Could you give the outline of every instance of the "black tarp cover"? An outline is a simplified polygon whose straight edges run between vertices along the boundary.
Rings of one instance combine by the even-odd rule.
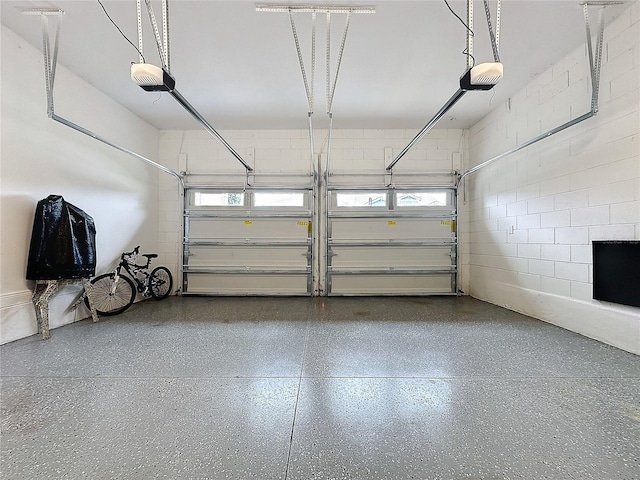
[[[83,278],[88,278],[94,276],[96,263],[95,236],[96,232],[93,218],[77,207],[65,201],[63,197],[58,195],[49,195],[46,199],[40,200],[37,205],[31,239],[26,278],[30,280],[49,280]]]

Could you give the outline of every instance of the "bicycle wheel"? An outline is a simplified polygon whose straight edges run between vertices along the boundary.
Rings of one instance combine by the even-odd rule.
[[[171,293],[172,283],[172,277],[170,271],[165,267],[161,266],[154,269],[149,276],[149,288],[151,295],[154,299],[159,300],[166,298]]]
[[[112,272],[93,278],[90,282],[92,285],[91,299],[98,314],[106,316],[115,315],[123,312],[133,304],[136,294],[135,288],[132,281],[128,278],[121,275],[115,285],[115,276]],[[85,305],[89,308],[89,300],[85,295]]]

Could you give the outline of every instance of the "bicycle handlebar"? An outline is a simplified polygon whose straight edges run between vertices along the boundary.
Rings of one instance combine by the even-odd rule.
[[[134,255],[138,255],[140,246],[139,245],[135,247],[133,251],[129,252],[123,252],[121,256],[122,260],[123,259],[124,261],[125,257],[130,257]]]

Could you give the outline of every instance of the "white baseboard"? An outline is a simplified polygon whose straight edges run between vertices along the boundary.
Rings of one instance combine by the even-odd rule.
[[[640,308],[631,307],[596,301],[589,302],[528,289],[500,282],[493,282],[484,280],[471,288],[470,296],[477,298],[561,327],[632,353],[640,355]]]
[[[0,295],[0,344],[6,343],[35,334],[37,331],[37,325],[34,306],[31,300],[32,291],[27,290],[12,292]]]
[[[29,289],[15,292],[0,294],[0,345],[33,335],[37,333],[37,323],[34,306],[31,299],[32,293]],[[82,304],[79,309],[74,311],[69,308],[77,296],[81,286],[70,285],[63,288],[52,297],[49,303],[49,317],[50,329],[75,322],[88,316],[88,312]]]

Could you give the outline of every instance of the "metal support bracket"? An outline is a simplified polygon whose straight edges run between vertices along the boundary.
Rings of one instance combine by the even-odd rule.
[[[314,146],[312,116],[314,112],[316,41],[316,22],[318,13],[324,13],[326,17],[326,48],[325,52],[326,62],[326,112],[329,117],[328,152],[331,150],[331,140],[332,118],[331,110],[350,22],[351,13],[375,13],[375,7],[363,7],[288,5],[256,5],[256,11],[263,12],[284,12],[288,13],[293,36],[308,103],[308,117],[312,172],[315,168],[313,159],[315,152]],[[293,14],[294,12],[311,13],[312,22],[311,45],[311,81],[308,80],[297,31]],[[343,33],[337,61],[335,77],[331,76],[331,13],[346,14],[345,28]],[[330,152],[327,156],[327,170],[329,162]]]
[[[385,182],[384,180],[385,187],[394,187],[393,178],[393,169],[389,169],[385,171]]]
[[[55,114],[53,93],[59,40],[59,31],[60,21],[56,27],[56,33],[53,48],[53,53],[51,53],[51,46],[48,16],[55,15],[60,16],[64,14],[64,10],[54,9],[30,9],[22,11],[24,15],[41,15],[43,46],[43,53],[45,72],[45,80],[47,99],[47,113],[49,118],[110,146],[137,159],[145,162],[175,177],[179,182],[182,188],[184,188],[183,177],[178,173],[158,163],[127,148],[117,144],[91,131]]]
[[[167,0],[162,0],[163,37],[161,38],[153,8],[151,4],[151,0],[144,0],[147,12],[153,32],[158,52],[163,69],[170,73],[169,47],[168,42],[169,37],[168,26],[168,4]],[[141,0],[136,0],[138,35],[138,39],[140,52],[142,52],[143,42],[143,36],[141,14]],[[144,61],[141,56],[141,63]]]
[[[591,107],[590,111],[565,123],[535,137],[507,151],[491,158],[466,171],[459,178],[458,185],[470,174],[500,159],[517,152],[533,144],[538,142],[596,115],[598,110],[599,87],[604,30],[604,17],[601,10],[600,12],[595,54],[593,51],[593,43],[588,12],[589,3],[584,3],[583,6],[586,31],[586,41],[589,55],[590,71],[590,75],[592,86]],[[622,2],[607,2],[607,5],[618,4]],[[601,6],[605,6],[601,1],[595,5]]]
[[[351,11],[348,11],[346,15],[345,25],[337,60],[336,71],[333,81],[331,81],[330,66],[330,25],[331,21],[330,18],[331,12],[326,12],[327,26],[326,64],[327,110],[327,114],[330,115],[337,82],[347,36],[350,22]]]
[[[144,0],[146,8],[152,28],[162,66],[167,73],[170,73],[169,14],[168,0],[162,0],[162,21],[163,33],[161,38],[156,19],[150,0]],[[240,162],[247,171],[252,171],[252,168],[190,103],[174,88],[167,92],[190,114],[222,145]],[[141,64],[144,60],[142,54],[143,37],[141,13],[141,0],[136,0],[137,10],[138,38],[140,52],[141,54],[140,58]]]
[[[304,84],[309,108],[308,113],[308,123],[310,147],[310,170],[314,172],[314,147],[313,124],[312,119],[314,111],[315,72],[316,44],[316,11],[312,12],[311,57],[311,86],[309,86],[299,40],[293,15],[293,10],[291,7],[288,11],[291,27]]]
[[[60,24],[65,11],[57,9],[43,9],[38,11],[37,9],[22,10],[24,15],[31,15],[40,14],[42,27],[43,49],[43,53],[45,72],[45,82],[47,98],[47,115],[51,118],[54,112],[53,91],[57,62],[57,58],[59,43]],[[53,46],[53,53],[51,50],[51,44],[49,24],[49,16],[57,16],[58,20],[56,24],[55,36]]]
[[[467,0],[467,25],[466,42],[467,64],[467,71],[473,67],[474,59],[473,53],[474,51],[474,36],[473,29],[474,31],[473,22],[474,17],[473,14],[473,0]]]
[[[397,164],[406,153],[410,150],[426,135],[432,130],[438,122],[460,99],[467,91],[460,88],[445,104],[413,139],[397,156],[386,168],[387,171],[391,171],[393,167]],[[466,39],[467,71],[473,67],[474,60],[473,53],[473,43],[474,39],[473,28],[473,0],[467,0],[467,26]],[[500,12],[501,2],[498,0],[497,9],[497,20],[495,34],[492,27],[488,1],[484,0],[484,4],[492,47],[495,61],[499,63],[499,56],[498,52],[499,42]]]
[[[494,60],[496,62],[500,62],[499,51],[499,40],[500,18],[501,1],[499,0],[497,2],[497,18],[496,29],[494,33],[491,19],[491,15],[489,7],[488,0],[484,0],[484,5],[487,22]]]
[[[253,180],[255,180],[255,175],[251,175],[253,179],[252,181],[250,178],[250,172],[253,170],[245,169],[245,178],[243,192],[245,192],[246,191],[248,187],[252,187],[253,185]]]
[[[302,54],[292,9],[288,9],[290,23],[295,44],[306,93],[309,107],[309,115],[313,115],[314,109],[315,69],[315,55],[316,33],[316,15],[314,11],[312,14],[312,34],[311,73],[311,87],[309,86]]]
[[[615,5],[623,3],[616,1],[608,1],[606,2],[584,2],[583,9],[586,31],[586,39],[589,57],[591,83],[592,87],[591,106],[590,111],[527,141],[507,151],[493,157],[481,163],[459,175],[457,181],[457,195],[459,195],[461,185],[464,179],[469,175],[489,165],[498,160],[508,156],[564,130],[598,114],[598,101],[601,61],[602,56],[604,29],[604,18],[602,10],[599,13],[599,22],[596,49],[595,54],[593,51],[593,42],[590,27],[588,8],[590,6],[598,6],[605,7],[609,5]],[[460,268],[458,264],[457,271],[460,276]],[[458,286],[461,282],[458,278]],[[457,260],[459,263],[459,255]]]

